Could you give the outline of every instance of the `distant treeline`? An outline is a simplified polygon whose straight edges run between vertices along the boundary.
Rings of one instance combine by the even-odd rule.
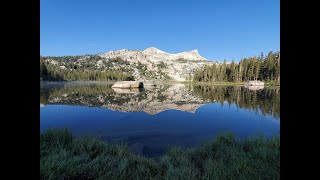
[[[280,82],[280,53],[278,52],[273,53],[271,50],[265,58],[262,52],[258,57],[243,58],[239,63],[232,62],[228,64],[225,61],[221,64],[208,65],[196,70],[194,76],[193,81],[211,82],[220,82],[224,81],[231,82],[240,82],[252,80],[272,81],[278,83]]]
[[[117,63],[121,64],[125,64],[129,63],[120,59],[112,59],[106,63],[104,62],[106,69],[102,69],[96,66],[96,62],[102,59],[100,56],[94,55],[89,55],[84,57],[78,56],[72,56],[50,57],[51,56],[45,57],[40,57],[40,80],[47,81],[73,81],[82,80],[87,81],[87,80],[91,81],[100,80],[134,80],[133,76],[128,70],[124,68],[112,69],[112,62],[116,61]],[[44,61],[46,59],[53,59],[59,62],[58,66],[53,65]],[[74,63],[81,58],[85,58],[87,63],[81,66]],[[61,63],[63,63],[64,68],[61,68]]]

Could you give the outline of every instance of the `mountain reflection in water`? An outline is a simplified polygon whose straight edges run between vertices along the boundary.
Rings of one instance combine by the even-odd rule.
[[[264,115],[268,114],[276,118],[280,118],[280,88],[258,87],[260,88],[237,86],[213,86],[203,85],[181,84],[163,84],[156,87],[147,87],[140,89],[136,88],[128,89],[111,88],[112,84],[106,83],[66,83],[54,85],[41,84],[40,91],[40,108],[47,104],[77,105],[82,106],[101,107],[123,112],[144,112],[150,114],[156,114],[163,111],[172,109],[182,111],[194,113],[200,107],[207,103],[220,102],[222,106],[226,102],[230,105],[234,102],[238,107],[256,111],[260,111]]]
[[[112,84],[91,82],[80,83],[76,82],[69,82],[65,83],[42,83],[40,89],[40,130],[45,130],[49,128],[69,128],[75,136],[91,136],[108,141],[123,141],[127,143],[130,150],[139,153],[149,156],[160,156],[168,146],[192,147],[211,139],[219,132],[232,132],[239,138],[259,135],[270,136],[278,135],[280,131],[280,88],[275,88],[251,89],[240,86],[217,86],[182,84],[161,84],[156,87],[147,87],[140,89],[117,89],[111,88]]]

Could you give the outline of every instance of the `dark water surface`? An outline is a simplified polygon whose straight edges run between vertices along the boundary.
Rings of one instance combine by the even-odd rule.
[[[45,130],[49,128],[69,128],[75,136],[93,136],[103,140],[128,143],[130,150],[150,156],[156,156],[162,153],[170,145],[186,147],[191,147],[206,142],[219,133],[231,132],[238,138],[250,137],[259,135],[268,136],[280,135],[280,88],[257,88],[249,89],[242,86],[214,86],[181,84],[161,85],[139,89],[126,90],[118,89],[112,89],[110,84],[104,83],[43,83],[40,89],[40,129]]]

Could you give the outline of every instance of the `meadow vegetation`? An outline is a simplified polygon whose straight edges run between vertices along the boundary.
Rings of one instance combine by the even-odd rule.
[[[110,144],[97,139],[84,137],[80,138],[76,138],[66,129],[50,129],[40,133],[40,179],[149,179],[236,179],[280,179],[280,137],[268,138],[259,137],[242,140],[237,139],[231,134],[227,134],[218,136],[209,142],[198,147],[189,149],[175,148],[170,149],[168,152],[158,159],[149,158],[139,155],[130,152],[126,144]]]

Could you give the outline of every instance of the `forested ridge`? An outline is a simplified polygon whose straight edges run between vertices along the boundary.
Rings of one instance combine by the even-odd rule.
[[[254,80],[269,81],[277,83],[280,83],[280,52],[275,52],[274,54],[271,50],[265,58],[263,52],[258,56],[246,58],[241,59],[238,64],[233,61],[230,63],[224,62],[219,64],[207,65],[202,68],[196,70],[194,74],[193,81],[208,82],[244,82],[250,80]]]
[[[131,64],[127,61],[119,57],[111,59],[106,59],[98,55],[85,55],[83,56],[40,56],[40,80],[49,81],[61,81],[65,80],[70,81],[84,80],[84,81],[107,80],[134,80],[134,69],[140,72],[140,74],[152,79],[156,78],[153,74],[153,72],[146,71],[147,67],[138,61]],[[211,63],[195,70],[194,73],[189,74],[187,80],[191,80],[197,82],[245,82],[251,80],[259,80],[276,84],[280,84],[280,52],[274,52],[270,51],[266,57],[262,53],[258,56],[251,57],[242,59],[238,62],[227,63],[225,59],[223,63]],[[167,67],[165,63],[161,62],[157,66],[157,73],[165,77],[164,80],[170,79],[165,72],[159,71]]]
[[[40,80],[49,81],[61,81],[65,80],[70,81],[82,80],[86,81],[105,80],[134,80],[132,73],[129,69],[124,66],[129,64],[120,58],[111,59],[107,62],[103,61],[104,69],[99,65],[98,61],[104,59],[97,55],[87,55],[83,56],[45,56],[47,57],[40,56]],[[113,62],[118,62],[116,63],[123,66],[113,67]]]

